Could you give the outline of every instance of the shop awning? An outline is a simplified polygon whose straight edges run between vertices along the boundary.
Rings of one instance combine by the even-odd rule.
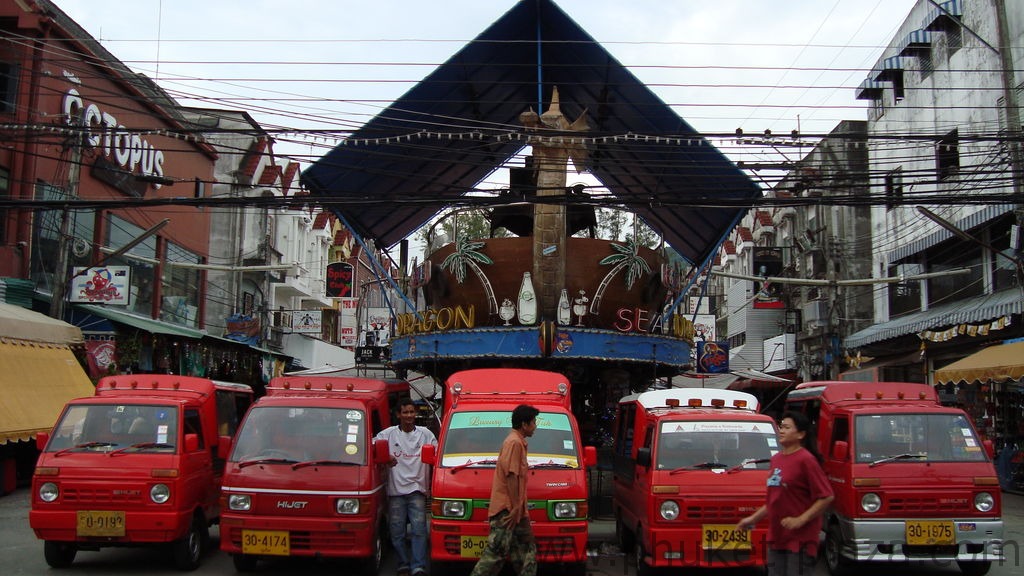
[[[81,343],[83,340],[81,331],[75,326],[19,306],[4,303],[0,303],[0,336],[6,336],[26,340],[62,344]]]
[[[94,387],[70,349],[64,344],[52,344],[0,337],[0,394],[4,400],[0,404],[0,444],[15,441],[29,441],[37,433],[51,430],[64,404],[70,399],[93,395]]]
[[[1003,382],[1021,379],[1024,375],[1024,341],[988,347],[980,351],[942,368],[935,372],[935,383],[940,384],[966,382]]]
[[[130,326],[150,333],[199,339],[207,335],[206,333],[196,329],[180,326],[146,317],[140,316],[121,310],[105,306],[89,304],[78,304],[76,307],[95,316]],[[85,331],[89,331],[89,327],[84,325],[79,327]]]

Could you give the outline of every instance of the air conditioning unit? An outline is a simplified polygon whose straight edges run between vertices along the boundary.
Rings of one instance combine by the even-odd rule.
[[[820,300],[812,300],[814,301],[805,302],[802,307],[802,314],[805,325],[809,325],[813,323],[816,326],[822,326],[828,322],[828,315],[827,302]]]

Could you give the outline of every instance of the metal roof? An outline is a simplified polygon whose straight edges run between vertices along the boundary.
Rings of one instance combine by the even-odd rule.
[[[761,195],[759,187],[601,46],[551,0],[522,0],[441,66],[306,170],[300,179],[312,195],[338,200],[330,207],[362,235],[390,247],[416,230],[448,203],[457,200],[526,145],[525,133],[517,118],[530,107],[539,113],[547,109],[553,87],[559,90],[562,112],[572,121],[585,111],[590,132],[564,135],[587,138],[590,160],[588,170],[610,190],[617,202],[629,205],[689,262],[702,262],[745,212],[744,203]],[[724,207],[706,206],[723,201]]]

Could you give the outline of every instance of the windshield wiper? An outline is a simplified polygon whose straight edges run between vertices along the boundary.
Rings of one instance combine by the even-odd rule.
[[[766,463],[770,462],[770,458],[763,458],[759,459],[750,459],[744,460],[738,464],[727,469],[725,473],[729,474],[745,469],[748,465]]]
[[[668,474],[673,475],[685,471],[704,470],[718,468],[726,468],[727,465],[719,462],[703,462],[697,464],[680,467],[673,470]]]
[[[927,453],[918,453],[914,454],[910,453],[905,453],[896,455],[884,458],[874,461],[869,464],[869,467],[874,467],[882,464],[899,460],[914,458],[926,458],[928,457]]]
[[[306,467],[326,465],[339,466],[359,466],[360,464],[354,462],[326,459],[322,459],[320,460],[314,460],[299,462],[292,465],[292,469],[295,470]]]
[[[295,464],[297,460],[285,458],[257,458],[255,459],[239,462],[239,468],[244,468],[252,465],[261,464]]]
[[[578,467],[563,463],[547,462],[549,463],[542,463],[534,464],[529,466],[530,469],[541,468],[571,469],[575,469]]]
[[[464,463],[453,467],[452,472],[453,474],[459,471],[467,468],[472,466],[481,465],[493,465],[497,464],[497,459],[484,459],[486,460],[472,461],[468,461]]]
[[[83,443],[57,451],[54,455],[54,457],[59,457],[73,450],[82,449],[102,447],[110,447],[115,446],[118,444],[109,442],[92,441],[90,442]]]
[[[109,455],[121,454],[131,449],[148,449],[152,448],[169,449],[175,448],[174,444],[155,442],[145,442],[130,445],[110,452]]]

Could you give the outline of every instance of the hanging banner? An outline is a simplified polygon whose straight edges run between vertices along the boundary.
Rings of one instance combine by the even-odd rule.
[[[115,365],[116,351],[116,339],[112,336],[87,336],[84,343],[86,352],[89,375],[94,380],[106,375],[110,374],[111,367]]]
[[[225,318],[225,322],[226,328],[224,338],[255,346],[259,345],[260,333],[260,320],[251,316],[240,314],[236,314]]]
[[[728,342],[697,341],[697,372],[704,373],[723,374],[729,372],[729,347]]]
[[[352,265],[345,262],[334,262],[327,265],[326,292],[326,296],[330,298],[345,298],[353,296],[353,269]]]
[[[108,267],[74,267],[70,290],[68,296],[69,302],[84,303],[102,303],[120,305],[130,305],[130,266],[110,266]]]
[[[766,247],[754,247],[753,264],[756,276],[764,278],[781,275],[783,266],[782,252],[780,248]],[[785,304],[782,298],[782,286],[765,280],[765,281],[754,281],[754,288],[755,294],[753,302],[753,309],[763,308],[776,309],[784,308]]]
[[[303,333],[320,334],[322,331],[322,310],[297,310],[292,313],[292,333]]]

